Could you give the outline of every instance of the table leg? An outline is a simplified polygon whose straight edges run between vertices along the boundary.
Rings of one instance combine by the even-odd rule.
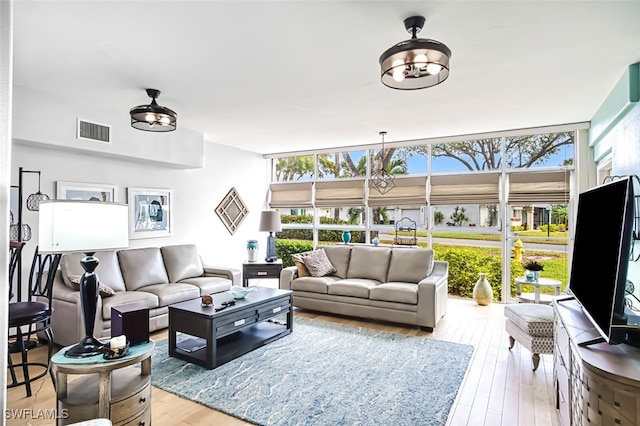
[[[169,356],[175,356],[176,350],[176,329],[174,325],[177,320],[175,317],[179,314],[174,314],[171,310],[169,313],[169,319],[168,342],[168,350]]]
[[[64,421],[64,416],[62,411],[62,407],[61,400],[67,397],[67,373],[62,373],[56,370],[56,387],[57,405],[57,409],[58,413],[56,424],[58,425],[62,425]]]
[[[151,356],[146,357],[141,363],[141,375],[143,376],[147,376],[151,374]]]
[[[535,294],[534,302],[537,304],[541,303],[540,302],[540,286],[536,284],[534,284]]]
[[[110,418],[110,411],[111,383],[111,371],[99,373],[99,394],[98,413],[98,417],[103,418]]]

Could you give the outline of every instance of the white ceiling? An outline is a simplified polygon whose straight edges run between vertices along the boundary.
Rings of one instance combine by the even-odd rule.
[[[97,105],[127,114],[130,107],[150,103],[144,88],[156,88],[163,91],[157,102],[178,112],[178,126],[202,132],[207,140],[262,154],[377,143],[379,130],[388,131],[387,142],[589,121],[630,64],[640,61],[640,1],[433,1],[411,2],[387,1],[45,1],[14,0],[14,83],[70,102]],[[453,52],[450,78],[437,87],[414,91],[396,91],[380,83],[378,59],[383,50],[410,37],[402,25],[405,17],[421,13],[428,21],[419,36],[444,42]]]

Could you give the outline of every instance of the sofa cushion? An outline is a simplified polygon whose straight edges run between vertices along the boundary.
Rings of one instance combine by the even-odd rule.
[[[157,284],[145,286],[139,289],[140,292],[148,292],[157,296],[159,306],[168,306],[168,305],[184,301],[195,299],[200,297],[200,291],[198,287],[184,283],[166,283],[162,284]]]
[[[374,280],[354,278],[355,279],[348,279],[338,280],[328,285],[328,294],[344,296],[348,296],[369,299],[370,290],[376,287],[380,283]]]
[[[342,278],[347,278],[347,273],[350,259],[351,251],[351,246],[345,245],[336,245],[332,246],[320,246],[317,248],[323,248],[325,251],[330,261],[336,269],[336,272],[332,275]]]
[[[297,268],[297,276],[300,277],[310,276],[309,270],[307,268],[304,263],[304,257],[309,253],[298,253],[292,255],[292,259],[294,263]]]
[[[103,320],[111,320],[111,307],[130,303],[137,302],[141,304],[146,308],[152,309],[158,307],[159,300],[157,296],[151,293],[134,291],[125,291],[121,292],[117,292],[113,297],[102,299],[102,312]]]
[[[148,285],[157,284],[164,284],[169,282],[167,274],[164,265],[162,256],[159,248],[154,247],[149,248],[131,249],[118,251],[118,256],[122,274],[125,283],[126,289],[130,291],[138,289]]]
[[[376,247],[354,246],[351,251],[351,255],[348,269],[347,278],[359,278],[372,279],[381,282],[385,282],[387,278],[387,274],[391,253],[391,249],[387,247]]]
[[[332,274],[337,271],[329,260],[324,250],[325,249],[319,249],[311,253],[310,253],[304,257],[304,261],[305,265],[309,271],[310,275],[314,277],[320,277]]]
[[[232,283],[229,279],[221,277],[207,276],[201,277],[196,277],[184,279],[179,283],[184,283],[196,286],[200,289],[200,295],[212,294],[227,291],[231,289]]]
[[[99,281],[106,283],[112,289],[117,292],[126,290],[118,259],[117,252],[113,251],[98,251],[93,255],[100,261],[94,272],[98,275]],[[72,283],[70,277],[83,275],[85,271],[82,267],[80,261],[86,256],[83,252],[64,253],[61,259],[60,264],[61,273],[64,284],[73,289],[78,291],[78,286]]]
[[[110,287],[106,284],[99,280],[99,285],[98,289],[100,297],[110,297],[115,295],[115,291]],[[80,285],[81,277],[80,275],[74,275],[69,277],[72,284],[76,286],[74,289],[79,290]]]
[[[396,282],[417,283],[431,274],[433,269],[434,253],[432,249],[406,248],[393,248],[386,281],[391,282]]]
[[[324,294],[328,294],[328,284],[334,282],[339,279],[333,276],[317,277],[313,277],[309,276],[295,279],[291,283],[291,289],[295,291],[303,291]]]
[[[187,278],[198,277],[204,275],[204,271],[201,259],[198,252],[197,246],[192,244],[186,244],[184,245],[179,245],[165,246],[161,248],[161,252],[170,282],[174,283]]]
[[[411,284],[403,282],[389,282],[377,286],[370,290],[369,298],[373,300],[412,304],[417,304],[418,300],[418,284]]]

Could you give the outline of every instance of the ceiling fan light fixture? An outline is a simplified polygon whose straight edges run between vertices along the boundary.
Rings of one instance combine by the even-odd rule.
[[[391,47],[382,54],[379,59],[381,70],[381,80],[384,85],[391,88],[402,90],[413,90],[431,87],[440,84],[448,78],[450,69],[451,50],[444,44],[436,40],[417,38],[416,34],[424,27],[425,18],[421,16],[412,16],[404,20],[406,30],[413,35],[411,39],[403,41]]]
[[[152,98],[152,102],[148,105],[141,105],[134,107],[130,110],[131,124],[132,127],[139,130],[157,132],[165,132],[174,131],[177,126],[177,113],[166,107],[157,104],[156,99],[160,94],[160,90],[154,89],[146,89],[147,95]]]

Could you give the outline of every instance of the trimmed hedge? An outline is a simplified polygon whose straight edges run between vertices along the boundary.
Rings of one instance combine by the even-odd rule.
[[[279,259],[282,259],[284,267],[294,266],[295,265],[291,257],[292,254],[294,254],[313,250],[314,248],[312,242],[308,241],[286,240],[276,239],[276,254]]]
[[[304,240],[313,241],[313,231],[310,229],[287,229],[275,234],[277,239]],[[342,242],[342,230],[319,230],[318,235],[319,241],[324,242]],[[281,215],[281,223],[311,224],[313,221],[313,217],[309,215]],[[335,220],[334,218],[320,217],[319,220],[321,225],[325,224],[330,225],[341,225],[345,230],[349,230],[350,225],[347,221],[341,220]],[[364,242],[363,238],[364,236],[361,231],[351,231],[351,242]]]

